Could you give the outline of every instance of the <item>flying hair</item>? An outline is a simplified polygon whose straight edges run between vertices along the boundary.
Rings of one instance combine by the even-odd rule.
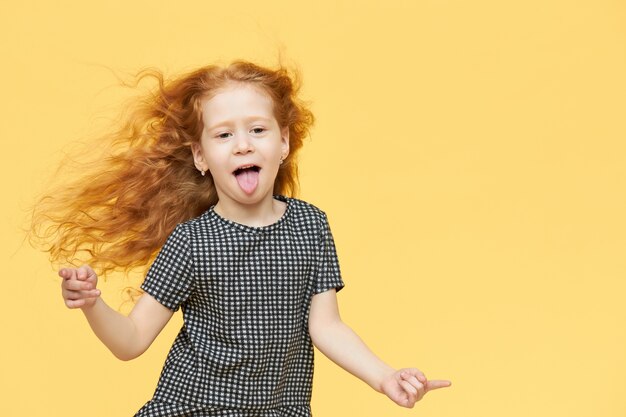
[[[152,91],[133,103],[112,133],[104,138],[107,142],[107,151],[89,170],[68,184],[64,184],[42,196],[34,207],[30,233],[30,243],[48,252],[53,263],[75,265],[88,263],[101,274],[116,271],[126,272],[149,265],[177,224],[198,216],[216,203],[218,198],[213,180],[209,172],[203,177],[194,165],[190,144],[200,140],[203,127],[201,103],[232,83],[245,83],[266,92],[274,103],[274,113],[280,127],[289,127],[289,154],[280,167],[274,186],[274,193],[297,197],[299,185],[297,163],[298,152],[314,121],[313,115],[306,104],[298,99],[300,84],[298,72],[281,66],[276,69],[265,68],[250,62],[238,60],[224,66],[210,65],[172,79],[166,79],[161,71],[151,69],[140,71],[134,78],[134,87],[145,80],[156,82],[156,87]]]

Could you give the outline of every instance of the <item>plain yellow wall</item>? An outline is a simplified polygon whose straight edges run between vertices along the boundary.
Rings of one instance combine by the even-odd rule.
[[[107,67],[122,73],[154,65],[172,74],[217,61],[244,58],[272,65],[279,50],[303,70],[303,97],[311,101],[318,123],[301,156],[302,197],[327,211],[336,240],[346,287],[339,295],[342,316],[382,358],[395,367],[416,366],[432,378],[450,378],[454,387],[431,393],[412,410],[400,408],[317,353],[313,405],[315,416],[510,416],[626,416],[626,283],[626,193],[626,7],[623,2],[604,0],[564,1],[399,1],[176,1],[104,1],[4,2],[0,9],[2,184],[3,203],[0,386],[0,416],[130,416],[151,397],[166,354],[181,323],[179,314],[144,356],[132,362],[118,362],[91,333],[81,313],[64,308],[57,278],[45,255],[23,243],[26,212],[67,150],[90,136],[117,110],[124,93]],[[106,300],[118,305],[123,282],[115,276],[101,286]]]

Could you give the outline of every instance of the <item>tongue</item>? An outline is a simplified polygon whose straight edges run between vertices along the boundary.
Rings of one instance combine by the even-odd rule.
[[[258,177],[259,173],[253,170],[249,169],[245,170],[237,175],[236,176],[238,182],[243,191],[248,194],[252,194],[255,190],[258,184]]]

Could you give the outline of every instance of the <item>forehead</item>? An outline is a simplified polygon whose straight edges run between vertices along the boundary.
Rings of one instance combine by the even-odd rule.
[[[258,88],[249,85],[241,84],[231,85],[219,90],[213,95],[201,101],[202,116],[203,120],[206,125],[212,125],[256,116],[268,118],[274,118],[273,109],[273,102],[269,95]]]

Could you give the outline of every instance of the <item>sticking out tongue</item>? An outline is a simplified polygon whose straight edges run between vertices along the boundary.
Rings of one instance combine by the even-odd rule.
[[[238,182],[243,191],[248,194],[252,194],[255,190],[258,184],[258,180],[259,172],[252,169],[245,169],[239,171],[235,174]]]

